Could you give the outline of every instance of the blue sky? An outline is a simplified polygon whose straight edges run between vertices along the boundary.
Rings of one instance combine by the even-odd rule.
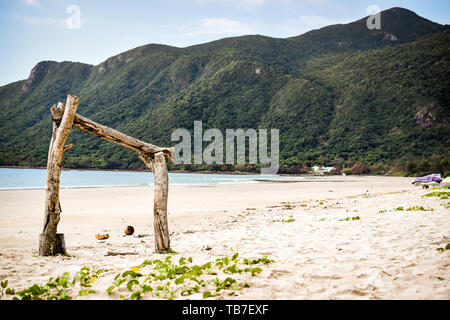
[[[69,0],[0,0],[0,85],[27,78],[31,69],[41,60],[69,61],[77,61],[96,65],[110,57],[138,46],[150,43],[158,43],[182,47],[206,42],[226,37],[248,34],[258,34],[283,38],[293,36],[331,24],[352,22],[368,15],[367,8],[371,5],[376,5],[382,10],[397,6],[407,8],[428,19],[443,24],[450,24],[450,0],[404,0],[400,1],[370,0],[191,0]],[[80,19],[67,21],[74,18],[79,9]]]

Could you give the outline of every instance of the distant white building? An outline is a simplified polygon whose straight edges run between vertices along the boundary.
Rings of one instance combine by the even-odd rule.
[[[315,171],[313,172],[320,175],[325,175],[323,174],[328,173],[330,172],[334,169],[336,169],[333,167],[315,166],[311,168]]]

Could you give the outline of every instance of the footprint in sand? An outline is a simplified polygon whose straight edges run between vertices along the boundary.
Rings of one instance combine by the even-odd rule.
[[[285,275],[292,273],[290,271],[284,270],[272,270],[270,277],[276,278],[280,278],[278,277]]]
[[[338,293],[341,294],[351,294],[359,296],[366,296],[368,293],[361,290],[357,288],[353,289],[350,289],[344,290]]]

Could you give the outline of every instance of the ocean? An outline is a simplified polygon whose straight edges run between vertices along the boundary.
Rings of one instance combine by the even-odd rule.
[[[154,184],[154,178],[153,173],[149,172],[115,171],[75,170],[63,170],[61,174],[61,188],[105,187],[120,186],[145,186]],[[289,177],[254,175],[222,174],[169,173],[169,185],[203,185],[226,184],[256,183],[260,180],[284,179],[289,180]],[[0,190],[17,189],[41,189],[46,187],[46,169],[5,168],[0,168]]]

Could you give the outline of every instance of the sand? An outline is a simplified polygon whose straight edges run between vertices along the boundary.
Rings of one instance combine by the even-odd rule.
[[[234,296],[222,295],[213,299],[429,299],[450,299],[450,250],[440,251],[436,250],[450,242],[450,210],[442,206],[449,201],[421,196],[431,191],[411,186],[411,178],[371,177],[335,177],[323,182],[275,183],[264,182],[253,184],[202,186],[169,186],[169,226],[172,248],[178,253],[173,256],[173,261],[178,261],[179,257],[192,257],[195,263],[210,261],[237,251],[241,257],[258,258],[265,255],[276,262],[261,266],[263,270],[258,276],[238,275],[251,286],[236,292]],[[9,286],[18,290],[38,283],[43,284],[51,277],[67,272],[73,274],[84,266],[113,269],[94,282],[96,293],[85,296],[72,295],[72,299],[120,299],[118,294],[108,295],[106,291],[117,273],[141,264],[146,259],[166,258],[154,252],[154,240],[152,219],[153,187],[117,187],[107,188],[61,189],[62,216],[57,232],[65,234],[68,256],[38,257],[38,241],[43,223],[44,190],[24,190],[0,191],[0,280],[9,280]],[[434,211],[394,211],[401,206],[407,208],[418,204]],[[109,233],[110,239],[99,242],[94,235],[99,232]],[[127,224],[135,227],[134,236],[123,236]],[[143,299],[156,299],[156,295],[146,294]],[[191,299],[201,299],[200,295],[192,295]],[[358,220],[345,219],[359,216]]]

